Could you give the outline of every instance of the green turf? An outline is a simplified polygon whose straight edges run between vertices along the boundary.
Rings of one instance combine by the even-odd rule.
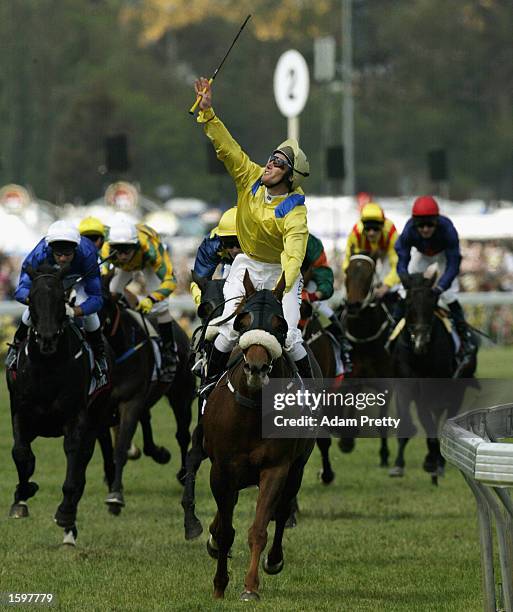
[[[120,517],[110,517],[103,502],[106,492],[102,480],[100,456],[96,453],[88,471],[88,484],[79,511],[79,544],[74,550],[61,547],[62,532],[51,520],[59,500],[64,472],[62,440],[37,440],[33,447],[37,456],[36,479],[42,489],[29,504],[31,517],[22,521],[8,520],[7,515],[17,477],[10,457],[11,437],[7,396],[2,385],[3,408],[0,415],[0,509],[0,592],[54,592],[62,610],[222,610],[254,609],[278,611],[342,610],[437,611],[482,610],[482,605],[475,503],[460,474],[452,467],[436,489],[420,468],[425,451],[423,440],[413,440],[407,454],[408,470],[404,480],[394,480],[377,467],[378,442],[374,440],[359,440],[353,454],[343,456],[333,444],[332,457],[337,480],[328,488],[316,480],[321,458],[315,449],[306,471],[300,498],[300,525],[285,535],[285,568],[279,576],[261,575],[261,602],[257,605],[238,602],[248,561],[246,537],[254,509],[256,489],[242,491],[235,517],[236,536],[230,568],[231,581],[223,603],[215,602],[211,596],[215,563],[206,555],[205,535],[193,542],[185,542],[182,529],[181,490],[174,475],[178,468],[173,417],[164,402],[156,406],[153,414],[157,441],[170,447],[174,455],[170,465],[160,466],[145,458],[129,465],[125,473],[126,508]],[[485,350],[481,356],[480,375],[490,377],[511,376],[513,352],[507,349]],[[208,486],[208,465],[201,467],[197,489],[197,509],[206,530],[215,510]]]

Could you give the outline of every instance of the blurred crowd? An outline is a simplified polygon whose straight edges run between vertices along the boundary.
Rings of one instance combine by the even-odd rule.
[[[513,241],[471,241],[461,240],[462,259],[460,278],[460,291],[465,292],[478,292],[495,291],[504,292],[513,291]],[[465,306],[471,324],[488,333],[501,344],[513,344],[513,307],[509,305],[488,306],[480,305],[478,306]],[[194,249],[175,248],[172,237],[169,242],[177,283],[176,293],[188,295],[190,282],[190,272],[194,264]],[[12,300],[17,283],[22,261],[21,257],[12,256],[0,251],[0,301]],[[329,254],[328,258],[335,275],[335,288],[343,287],[343,275],[342,271],[343,251]]]

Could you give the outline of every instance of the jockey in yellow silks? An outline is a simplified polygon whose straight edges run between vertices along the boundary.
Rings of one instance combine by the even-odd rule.
[[[289,139],[274,149],[264,167],[253,162],[229,133],[212,108],[212,92],[207,79],[196,80],[195,91],[201,98],[198,122],[203,125],[206,135],[212,142],[218,158],[222,161],[234,181],[237,191],[237,211],[236,227],[238,239],[243,252],[235,258],[224,287],[225,306],[222,319],[232,314],[238,303],[230,298],[244,295],[243,279],[246,269],[256,289],[274,289],[283,271],[285,275],[285,293],[282,301],[284,316],[289,327],[284,347],[295,362],[302,377],[312,377],[311,369],[298,325],[302,284],[301,267],[307,247],[308,233],[305,197],[300,185],[309,174],[309,162],[295,139]],[[216,339],[209,364],[208,375],[211,380],[224,370],[230,353],[238,338],[232,320],[220,326],[220,332]]]
[[[142,271],[148,295],[139,301],[137,310],[143,314],[155,313],[163,345],[162,356],[163,361],[160,376],[162,382],[172,382],[176,371],[178,357],[173,328],[173,321],[169,308],[169,297],[176,287],[172,264],[166,247],[162,243],[158,233],[149,226],[142,224],[135,225],[124,219],[113,224],[110,229],[108,241],[103,246],[101,254],[103,259],[113,256],[110,260],[115,269],[115,273],[110,283],[110,291],[114,294],[122,294],[124,288],[132,279],[135,272]]]
[[[398,257],[394,247],[398,236],[395,226],[391,220],[386,218],[382,209],[378,204],[371,202],[364,205],[361,211],[360,221],[355,224],[348,238],[343,266],[344,273],[348,268],[351,255],[366,252],[376,256],[384,262],[388,262],[388,269],[382,280],[382,284],[374,290],[376,297],[382,298],[393,288],[399,285],[400,281],[397,272]]]

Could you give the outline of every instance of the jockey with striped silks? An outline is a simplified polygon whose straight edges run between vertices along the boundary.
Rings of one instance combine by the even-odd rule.
[[[331,324],[327,329],[331,332],[339,344],[345,373],[350,373],[352,369],[351,354],[352,348],[345,336],[344,330],[339,319],[327,301],[334,293],[334,274],[328,263],[325,251],[321,240],[313,235],[309,234],[306,253],[301,268],[305,284],[303,296],[312,304],[312,308],[330,320]]]
[[[110,283],[110,291],[114,294],[122,294],[126,285],[132,281],[135,272],[142,271],[148,295],[140,300],[136,309],[143,314],[155,313],[163,345],[160,378],[161,382],[172,382],[176,372],[178,360],[177,346],[174,338],[173,321],[169,307],[169,297],[176,287],[172,264],[167,249],[162,243],[157,232],[147,225],[142,224],[134,225],[124,218],[111,225],[108,240],[102,248],[102,260],[112,255],[110,260],[116,271]]]
[[[379,298],[383,298],[391,291],[398,289],[400,281],[397,271],[397,264],[398,258],[394,247],[398,236],[395,226],[391,220],[385,217],[384,212],[380,206],[372,201],[362,207],[360,221],[355,224],[348,238],[343,266],[344,273],[349,265],[351,255],[364,252],[368,252],[382,262],[386,271],[381,283],[374,291],[374,295]]]

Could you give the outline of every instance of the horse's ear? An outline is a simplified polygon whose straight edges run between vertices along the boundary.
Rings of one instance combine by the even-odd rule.
[[[208,280],[208,279],[199,275],[193,270],[191,270],[191,275],[192,281],[196,283],[202,292],[205,290]]]
[[[248,298],[257,292],[251,280],[248,270],[246,269],[244,274],[243,283],[246,295],[246,298]]]
[[[274,295],[279,302],[282,302],[284,292],[286,284],[285,276],[285,272],[282,272],[281,276],[276,286],[273,291]]]
[[[36,271],[30,264],[25,267],[25,271],[32,280],[35,278],[36,274]]]
[[[437,281],[439,276],[439,272],[438,263],[435,262],[429,266],[426,270],[423,275],[427,282],[427,286],[433,286]]]

